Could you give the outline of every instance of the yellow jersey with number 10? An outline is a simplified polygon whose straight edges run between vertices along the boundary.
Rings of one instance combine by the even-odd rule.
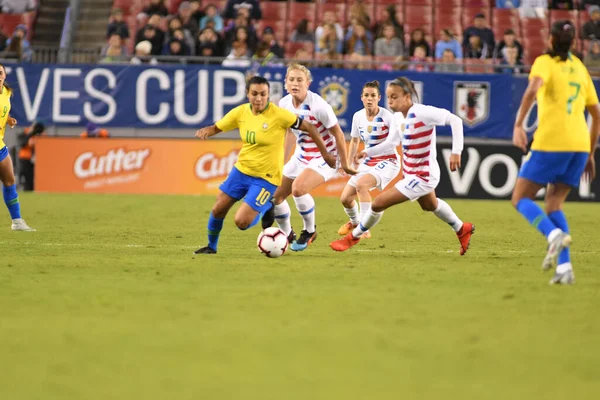
[[[590,152],[590,135],[584,113],[586,106],[598,104],[598,97],[593,82],[584,64],[576,57],[569,54],[567,60],[561,62],[560,58],[544,55],[537,57],[532,67],[529,78],[538,77],[543,80],[543,84],[537,94],[538,114],[538,123],[531,149],[541,151],[564,152]]]
[[[247,175],[264,179],[277,186],[281,184],[284,160],[284,141],[287,130],[296,122],[298,117],[293,113],[270,102],[265,109],[257,115],[253,114],[249,102],[233,109],[215,124],[222,131],[228,131],[238,128],[241,136],[242,146],[235,167],[241,172]]]
[[[10,98],[12,94],[12,91],[6,87],[2,86],[2,93],[0,93],[0,149],[5,147],[4,139],[5,131],[7,127],[6,125],[9,114],[11,109],[11,105]]]

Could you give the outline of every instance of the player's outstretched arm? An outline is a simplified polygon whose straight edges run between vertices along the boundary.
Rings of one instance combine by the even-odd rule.
[[[305,120],[301,120],[301,123],[298,129],[308,133],[311,138],[317,146],[322,156],[325,161],[331,168],[335,168],[336,164],[336,158],[328,152],[325,144],[321,136],[313,125]]]
[[[461,167],[461,154],[464,146],[464,142],[463,123],[461,118],[451,113],[448,114],[446,121],[446,125],[450,125],[452,133],[452,150],[449,162],[451,171],[455,171]]]
[[[595,152],[597,147],[600,130],[600,104],[597,103],[586,108],[592,118],[592,122],[590,132],[591,145],[590,149],[590,153],[586,167],[584,173],[584,177],[589,181],[594,180],[596,175],[595,158]]]
[[[524,152],[527,152],[527,143],[528,145],[527,135],[523,127],[524,120],[532,106],[536,97],[538,91],[543,84],[542,78],[535,76],[530,79],[528,86],[523,96],[522,100],[515,123],[513,133],[513,144]]]
[[[338,154],[342,169],[349,175],[356,175],[357,171],[351,167],[348,158],[346,148],[345,137],[338,123],[333,126],[334,127],[329,128],[329,132],[334,136],[336,142],[336,146]]]
[[[205,140],[212,136],[213,136],[221,132],[221,131],[216,125],[212,125],[200,129],[196,131],[195,136],[197,138],[201,140]]]

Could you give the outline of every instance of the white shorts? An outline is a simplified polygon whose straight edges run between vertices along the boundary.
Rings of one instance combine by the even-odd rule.
[[[414,201],[434,191],[439,183],[439,179],[430,176],[428,179],[428,182],[414,175],[405,175],[403,179],[396,183],[395,188],[412,201]]]
[[[338,175],[337,169],[329,167],[322,157],[317,157],[312,159],[306,164],[299,160],[296,155],[293,155],[291,159],[284,165],[283,172],[283,176],[295,180],[306,167],[315,171],[323,177],[326,182]]]
[[[368,166],[365,164],[361,164],[358,169],[358,174],[352,176],[348,182],[349,186],[355,187],[359,179],[366,174],[372,175],[376,180],[376,188],[382,190],[400,173],[400,166],[398,162],[384,160],[373,166]]]

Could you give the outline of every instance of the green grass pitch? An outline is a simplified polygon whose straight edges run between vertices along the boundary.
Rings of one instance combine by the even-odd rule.
[[[238,232],[231,217],[226,220],[218,255],[192,256],[193,250],[206,243],[205,225],[214,197],[22,194],[21,200],[24,217],[38,232],[11,232],[7,214],[0,230],[0,398],[14,400],[45,399],[278,399],[590,399],[600,397],[600,282],[598,238],[599,204],[567,204],[566,211],[573,233],[572,254],[577,281],[573,287],[550,287],[540,267],[545,251],[545,241],[504,201],[448,201],[460,217],[477,225],[468,255],[460,258],[458,241],[449,227],[414,204],[404,204],[388,210],[370,238],[344,254],[333,253],[328,246],[346,217],[337,199],[317,199],[318,240],[306,251],[271,260],[258,253],[255,242],[260,229]],[[294,227],[301,230],[300,217],[294,214]]]

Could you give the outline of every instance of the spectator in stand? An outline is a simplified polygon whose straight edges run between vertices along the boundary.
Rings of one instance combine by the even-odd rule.
[[[151,56],[152,45],[150,41],[145,40],[135,45],[135,52],[134,57],[131,58],[130,63],[135,65],[146,64],[154,65],[158,64],[157,59]]]
[[[9,38],[6,42],[6,52],[11,46],[11,41],[19,37],[20,44],[13,46],[13,51],[18,51],[20,54],[19,60],[25,62],[31,62],[33,55],[33,51],[28,40],[26,38],[27,32],[27,28],[24,24],[20,24],[15,27],[12,38]]]
[[[225,29],[224,35],[226,44],[230,47],[233,42],[237,41],[238,32],[238,28],[245,28],[248,38],[243,41],[247,41],[249,45],[249,49],[253,50],[257,41],[257,36],[254,27],[250,22],[250,17],[249,11],[246,7],[238,9],[238,14],[235,20],[231,22]],[[229,53],[229,49],[227,49],[227,53]]]
[[[487,45],[486,47],[490,49],[495,49],[495,41],[494,34],[492,30],[486,26],[486,20],[484,15],[480,13],[475,16],[474,21],[474,25],[469,27],[464,31],[463,40],[463,45],[466,54],[466,50],[469,45],[471,36],[477,36]]]
[[[160,29],[161,16],[157,14],[153,14],[148,20],[147,25],[139,30],[136,34],[136,44],[144,40],[149,40],[152,44],[152,55],[160,55],[162,51],[163,45],[165,41],[165,32]]]
[[[169,12],[167,8],[164,3],[164,0],[150,0],[150,5],[144,8],[140,14],[146,15],[147,16],[151,16],[155,14],[156,14],[162,17],[165,17],[169,15]]]
[[[334,13],[330,11],[326,11],[323,15],[323,22],[321,26],[317,27],[315,34],[315,41],[318,47],[326,25],[331,25],[334,27],[334,31],[339,42],[341,47],[343,43],[344,37],[344,31],[341,25],[336,21],[336,17]],[[341,49],[339,52],[341,53]]]
[[[457,58],[452,49],[447,48],[443,51],[441,59],[438,60],[439,63],[435,65],[435,72],[452,73],[462,73],[463,69],[462,64],[460,64],[461,61],[457,62]]]
[[[106,129],[100,128],[95,124],[89,121],[86,125],[85,129],[80,135],[81,138],[109,138],[110,136],[109,132]]]
[[[186,40],[185,34],[182,29],[178,29],[173,32],[172,37],[168,39],[169,46],[166,53],[163,48],[163,53],[167,54],[176,55],[182,55],[187,56],[192,55],[192,48],[195,53],[195,44],[193,40],[190,46]],[[172,41],[176,41],[180,43],[181,49],[177,54],[173,54],[173,52],[170,45]]]
[[[201,4],[200,0],[191,0],[189,1],[190,5],[191,13],[193,19],[199,24],[201,20],[205,15],[205,10],[204,12],[201,8]],[[202,29],[201,27],[200,30]]]
[[[8,38],[3,32],[3,27],[0,23],[0,52],[5,50],[6,46],[6,41],[7,43]]]
[[[109,25],[108,23],[106,37],[107,39],[114,34],[119,35],[121,39],[128,39],[130,36],[129,29],[127,25],[123,19],[123,13],[120,8],[116,8],[112,10]]]
[[[210,28],[206,28],[198,35],[198,42],[196,54],[199,56],[216,57],[224,57],[224,50],[223,43],[221,38],[216,32],[216,31]]]
[[[578,58],[583,61],[584,57],[583,55],[578,49],[577,41],[575,40],[574,40],[571,46],[570,51],[572,55]]]
[[[293,59],[303,63],[304,64],[308,62],[312,62],[313,61],[313,57],[312,52],[310,52],[303,48],[299,48],[296,52],[293,57]]]
[[[499,67],[495,71],[499,73],[512,74],[518,74],[524,72],[522,62],[519,61],[518,56],[518,47],[506,47],[504,50],[504,57],[501,62]]]
[[[274,31],[272,27],[265,27],[262,34],[261,41],[268,43],[270,46],[270,50],[277,58],[284,59],[284,50],[279,44],[276,39],[274,35]]]
[[[463,59],[463,53],[461,44],[455,39],[453,34],[450,30],[446,28],[440,32],[440,40],[437,41],[435,47],[435,59],[442,59],[445,50],[450,49],[455,57],[459,59]]]
[[[186,52],[191,55],[194,55],[195,51],[195,42],[194,37],[188,29],[184,27],[180,18],[178,17],[174,17],[169,21],[167,35],[166,39],[167,43],[174,37],[179,40],[183,41],[186,49]],[[176,35],[175,34],[176,31],[182,32]]]
[[[367,27],[371,24],[370,17],[367,10],[367,6],[365,5],[363,0],[354,0],[353,4],[350,6],[349,15],[350,19],[355,18]]]
[[[1,13],[10,14],[20,14],[37,9],[36,0],[0,0],[0,7]]]
[[[190,37],[195,37],[199,31],[198,21],[192,18],[192,10],[189,1],[182,1],[179,6],[177,16],[181,20],[182,28],[190,32]]]
[[[256,47],[257,40],[255,36],[251,36],[248,28],[241,26],[236,28],[234,32],[234,36],[229,41],[230,45],[226,49],[226,53],[230,53],[233,46],[233,43],[237,42],[241,42],[245,43],[247,48],[250,53],[252,53]]]
[[[259,66],[282,66],[282,65],[276,54],[271,50],[270,43],[266,41],[260,41],[257,46],[256,53],[252,57],[252,62]]]
[[[382,9],[380,18],[377,22],[374,28],[375,36],[377,38],[383,37],[383,32],[385,25],[390,24],[394,25],[395,31],[395,36],[399,38],[404,44],[404,29],[402,24],[397,20],[396,15],[396,8],[394,5],[390,5],[387,7]]]
[[[126,47],[122,45],[122,41],[121,37],[117,33],[113,33],[109,38],[107,43],[102,47],[100,55],[102,56],[106,56],[110,47],[117,51],[112,51],[113,55],[118,53],[118,56],[127,56],[128,54]]]
[[[582,39],[587,40],[600,39],[600,6],[590,6],[588,9],[590,20],[583,25],[582,30]]]
[[[9,44],[5,48],[0,57],[5,59],[14,60],[18,62],[22,61],[23,57],[23,52],[22,39],[18,36],[8,40]]]
[[[429,43],[425,39],[425,32],[420,28],[416,28],[411,34],[411,38],[409,44],[409,51],[408,56],[411,57],[415,55],[415,49],[418,47],[423,47],[426,53],[425,56],[430,58],[431,54],[431,49]]]
[[[574,1],[572,0],[552,0],[550,6],[551,9],[572,10],[576,9],[575,8]]]
[[[363,61],[369,60],[373,52],[373,48],[372,33],[368,31],[365,25],[358,23],[354,28],[352,33],[346,42],[346,52],[349,56],[348,59],[359,63],[351,65],[360,69],[366,69],[370,65],[361,63]]]
[[[230,54],[226,58],[223,62],[222,65],[226,67],[230,67],[245,68],[250,67],[251,62],[248,56],[248,48],[246,42],[234,42],[232,50]]]
[[[199,29],[202,30],[206,28],[208,22],[213,21],[214,23],[213,29],[217,32],[221,33],[224,28],[224,24],[223,19],[218,13],[217,7],[213,3],[206,6],[204,11],[205,15],[201,18],[200,23]]]
[[[320,60],[331,61],[339,60],[342,50],[342,42],[338,38],[336,28],[333,24],[325,24],[323,27],[322,33],[320,38],[316,45],[316,54]],[[327,63],[323,66],[332,66],[332,63]]]
[[[474,59],[487,59],[490,55],[488,44],[482,41],[480,37],[476,35],[470,36],[464,56],[465,58]]]
[[[298,22],[296,27],[291,36],[290,40],[293,42],[308,42],[315,43],[315,36],[313,32],[309,28],[309,22],[307,19],[303,19]]]
[[[239,9],[242,8],[249,10],[251,19],[256,20],[262,19],[262,12],[260,8],[258,0],[228,0],[226,4],[225,9],[222,14],[223,18],[227,19],[231,19],[235,18]]]
[[[588,51],[584,59],[584,63],[588,69],[592,69],[594,71],[589,71],[591,75],[598,76],[600,73],[600,40],[592,40],[589,45]]]
[[[505,58],[504,52],[505,48],[509,48],[516,47],[518,50],[518,54],[517,58],[520,63],[523,59],[523,47],[520,42],[516,40],[516,36],[514,31],[510,28],[505,30],[503,37],[503,40],[499,41],[494,51],[493,59],[501,60]]]
[[[110,64],[123,62],[125,61],[121,52],[121,48],[117,47],[109,46],[104,57],[98,62],[103,64],[108,63]]]
[[[374,56],[396,57],[404,54],[404,44],[399,38],[395,36],[395,28],[393,24],[389,23],[384,26],[383,31],[383,37],[376,39],[374,46]]]
[[[409,70],[419,72],[423,72],[430,71],[430,68],[427,57],[426,48],[421,45],[417,45],[414,50],[414,55],[409,58],[410,62],[408,68]]]
[[[184,57],[189,55],[185,46],[184,42],[174,37],[168,42],[168,48],[164,55],[171,56]],[[170,60],[167,62],[177,63],[181,62],[178,60]]]

